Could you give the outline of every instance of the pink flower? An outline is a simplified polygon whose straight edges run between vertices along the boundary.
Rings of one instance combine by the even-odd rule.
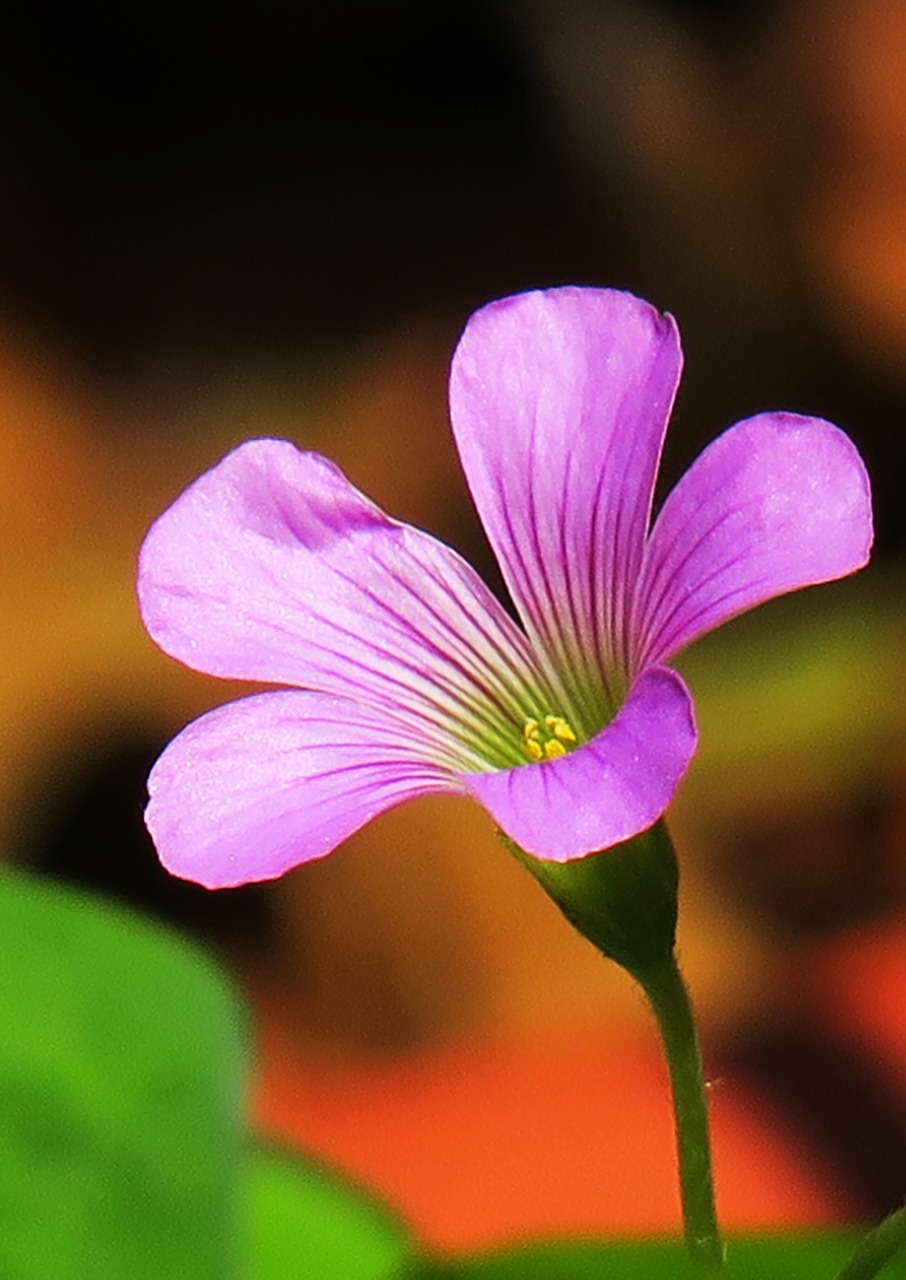
[[[869,482],[849,438],[826,421],[771,412],[739,423],[713,442],[680,480],[650,528],[652,496],[663,438],[682,364],[675,322],[627,293],[562,287],[487,305],[470,319],[453,359],[450,394],[453,428],[472,493],[520,618],[518,626],[467,563],[433,537],[385,516],[325,458],[277,440],[250,440],[195,482],[152,526],[141,551],[138,588],[144,624],[163,650],[207,674],[289,686],[239,700],[204,715],[175,737],[151,771],[147,823],[167,869],[214,888],[269,878],[328,852],[375,815],[414,795],[445,792],[473,796],[518,846],[541,859],[565,861],[613,846],[646,829],[663,814],[697,746],[692,699],[680,676],[665,664],[697,637],[772,596],[850,573],[866,563],[872,538]]]

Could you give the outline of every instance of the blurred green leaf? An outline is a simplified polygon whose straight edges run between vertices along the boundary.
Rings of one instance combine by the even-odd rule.
[[[507,1252],[458,1260],[450,1259],[423,1262],[406,1274],[406,1280],[654,1280],[681,1280],[692,1275],[682,1244],[672,1241],[654,1244],[634,1245],[591,1243],[564,1243],[521,1247]]]
[[[225,1280],[238,1274],[243,1037],[236,1001],[215,966],[186,943],[124,912],[22,875],[0,874],[0,1275],[6,1280],[146,1280]]]
[[[260,1146],[251,1152],[247,1170],[247,1207],[251,1258],[247,1280],[302,1280],[306,1277],[336,1277],[340,1280],[386,1280],[401,1274],[403,1261],[411,1256],[411,1245],[403,1225],[364,1191],[314,1163]]]
[[[694,1275],[679,1241],[542,1245],[461,1260],[423,1261],[405,1273],[406,1280],[688,1280]],[[831,1280],[853,1251],[859,1236],[836,1234],[730,1240],[726,1280]],[[883,1280],[902,1280],[906,1275],[906,1257],[891,1263],[883,1273]]]
[[[416,1259],[400,1221],[362,1190],[312,1163],[261,1146],[250,1148],[242,1127],[245,1056],[242,1021],[233,992],[216,967],[189,944],[125,912],[23,876],[0,873],[0,1277],[5,1280],[290,1280],[312,1277],[346,1280],[667,1280],[692,1275],[680,1243],[562,1243],[457,1259]],[[854,1249],[855,1234],[732,1241],[726,1280],[830,1280]],[[883,1280],[906,1280],[906,1255],[886,1267]]]

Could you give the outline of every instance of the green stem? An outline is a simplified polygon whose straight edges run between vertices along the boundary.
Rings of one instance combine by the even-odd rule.
[[[707,1106],[701,1056],[689,996],[672,953],[666,961],[631,971],[645,992],[657,1022],[669,1070],[673,1103],[681,1197],[686,1245],[693,1262],[703,1271],[722,1270],[725,1254],[716,1217],[711,1161]]]
[[[885,1219],[864,1238],[849,1261],[839,1273],[837,1280],[871,1280],[901,1248],[906,1247],[906,1205],[895,1211]]]
[[[675,960],[678,874],[676,856],[663,820],[627,842],[606,851],[559,864],[530,856],[503,836],[504,842],[524,867],[532,873],[574,927],[602,953],[628,971],[643,986],[658,1025],[669,1068],[673,1100],[685,1237],[688,1250],[698,1269],[712,1272],[723,1267],[724,1253],[715,1214],[706,1099],[698,1041],[689,999]]]

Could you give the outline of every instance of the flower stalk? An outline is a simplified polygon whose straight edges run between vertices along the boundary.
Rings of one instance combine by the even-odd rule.
[[[660,823],[617,848],[561,865],[530,857],[504,837],[504,843],[534,876],[574,926],[604,955],[624,967],[642,987],[654,1014],[668,1066],[673,1106],[684,1233],[689,1256],[700,1271],[712,1273],[723,1267],[724,1251],[715,1210],[706,1091],[699,1045],[691,1004],[675,955],[678,879],[676,856],[665,823]]]
[[[848,1262],[838,1274],[837,1280],[872,1280],[900,1250],[906,1248],[906,1204],[888,1216],[864,1238]]]
[[[685,1242],[691,1259],[703,1271],[714,1271],[722,1267],[725,1253],[716,1216],[705,1083],[697,1034],[689,995],[673,954],[667,962],[633,974],[644,990],[656,1019],[670,1075]]]

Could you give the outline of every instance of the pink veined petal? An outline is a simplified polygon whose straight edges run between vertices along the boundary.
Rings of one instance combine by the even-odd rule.
[[[624,640],[628,590],[640,571],[659,455],[681,367],[679,336],[673,320],[628,293],[571,287],[522,295],[486,306],[470,319],[453,358],[450,389],[452,423],[462,461],[476,505],[526,629],[557,672],[578,675],[570,691],[595,729],[612,706],[600,688],[601,672],[625,668]],[[599,673],[595,682],[581,678],[593,669]]]
[[[325,855],[378,814],[415,795],[463,790],[455,774],[439,760],[431,742],[400,730],[379,713],[342,699],[307,691],[289,690],[260,694],[221,706],[190,724],[167,746],[149,776],[146,821],[162,863],[171,873],[214,889],[277,877],[294,866]]]
[[[587,744],[558,759],[523,768],[465,776],[462,780],[469,791],[486,807],[504,833],[526,852],[547,860],[563,862],[614,846],[651,826],[666,809],[694,753],[697,739],[691,698],[681,678],[669,668],[652,667],[637,679],[615,720]]]
[[[255,440],[240,446],[188,488],[151,528],[140,553],[138,593],[145,626],[164,651],[195,668],[214,675],[297,685],[400,711],[444,729],[463,743],[463,767],[482,767],[489,751],[498,763],[516,762],[523,720],[537,702],[539,680],[525,638],[472,569],[457,554],[428,535],[393,520],[357,491],[330,461],[280,440]]]
[[[637,599],[635,669],[667,661],[692,641],[736,615],[776,595],[850,574],[867,563],[872,540],[870,481],[857,451],[844,432],[823,420],[782,413],[766,413],[735,425],[706,448],[668,497],[652,531]]]

